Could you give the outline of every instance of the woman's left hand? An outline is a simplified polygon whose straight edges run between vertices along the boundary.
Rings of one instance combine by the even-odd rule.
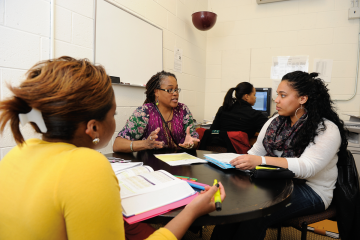
[[[230,164],[239,169],[243,170],[247,170],[254,169],[256,166],[261,165],[262,161],[261,157],[260,156],[244,154],[230,161]]]
[[[196,138],[193,138],[190,134],[190,127],[187,127],[186,132],[186,136],[184,142],[184,143],[178,145],[185,148],[189,148],[190,149],[194,147],[195,143],[196,142],[200,142],[200,140]]]

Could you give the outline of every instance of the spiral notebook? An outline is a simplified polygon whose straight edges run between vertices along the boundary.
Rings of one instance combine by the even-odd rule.
[[[230,164],[230,161],[236,158],[237,157],[242,155],[243,154],[227,153],[219,153],[217,154],[205,154],[205,160],[214,164],[223,169],[231,169],[236,168]],[[245,172],[251,172],[248,170],[242,170]]]

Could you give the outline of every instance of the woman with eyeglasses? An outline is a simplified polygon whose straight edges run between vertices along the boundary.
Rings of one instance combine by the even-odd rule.
[[[137,108],[127,121],[124,127],[119,133],[114,142],[113,149],[114,152],[130,152],[158,148],[174,148],[181,147],[189,149],[196,149],[199,141],[197,132],[195,130],[195,125],[192,114],[186,105],[178,102],[179,94],[181,90],[178,86],[176,76],[170,72],[161,71],[154,75],[146,84],[146,99],[143,105]]]

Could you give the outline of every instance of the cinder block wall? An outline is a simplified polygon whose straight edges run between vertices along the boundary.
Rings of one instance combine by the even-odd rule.
[[[256,87],[272,87],[272,80],[270,80],[270,71],[272,56],[309,55],[309,72],[313,71],[313,58],[334,59],[331,83],[328,83],[332,99],[345,99],[350,97],[354,92],[356,69],[358,36],[359,30],[359,19],[348,20],[348,10],[351,6],[351,0],[292,0],[258,5],[255,0],[211,0],[207,6],[218,14],[218,20],[214,28],[207,33],[206,89],[205,96],[205,119],[211,119],[222,104],[225,94],[230,87],[234,87],[240,82],[249,81]],[[349,119],[344,113],[359,115],[360,101],[360,89],[358,86],[358,93],[351,101],[336,101],[338,112],[343,119]],[[276,109],[273,103],[272,112]]]
[[[182,90],[179,101],[187,104],[197,120],[202,120],[204,115],[205,83],[206,39],[206,33],[197,30],[192,26],[191,15],[194,11],[207,10],[207,0],[141,0],[137,1],[131,0],[116,0],[115,3],[163,29],[163,36],[164,70],[173,72],[174,47],[183,49],[183,73],[176,73],[179,85]],[[18,85],[27,69],[39,61],[49,58],[50,36],[50,0],[0,0],[0,77],[1,83],[0,88],[1,100],[11,95],[5,86],[7,82],[13,85]],[[93,61],[94,9],[94,0],[55,0],[55,57],[67,55],[77,58],[87,58]],[[117,104],[116,131],[112,140],[106,148],[99,150],[104,153],[112,152],[112,144],[117,133],[124,125],[127,119],[136,107],[141,106],[144,100],[144,88],[114,86]],[[0,138],[0,157],[2,158],[15,144],[8,127],[5,132]],[[26,139],[39,136],[28,125],[21,129]]]

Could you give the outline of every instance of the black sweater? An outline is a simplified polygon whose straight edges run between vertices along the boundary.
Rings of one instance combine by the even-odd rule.
[[[268,118],[259,111],[253,109],[249,103],[241,99],[240,102],[235,102],[231,109],[227,111],[224,110],[223,106],[220,107],[211,126],[210,130],[233,131],[238,131],[247,132],[249,139],[254,136],[255,133],[260,131],[262,127],[268,119]]]

